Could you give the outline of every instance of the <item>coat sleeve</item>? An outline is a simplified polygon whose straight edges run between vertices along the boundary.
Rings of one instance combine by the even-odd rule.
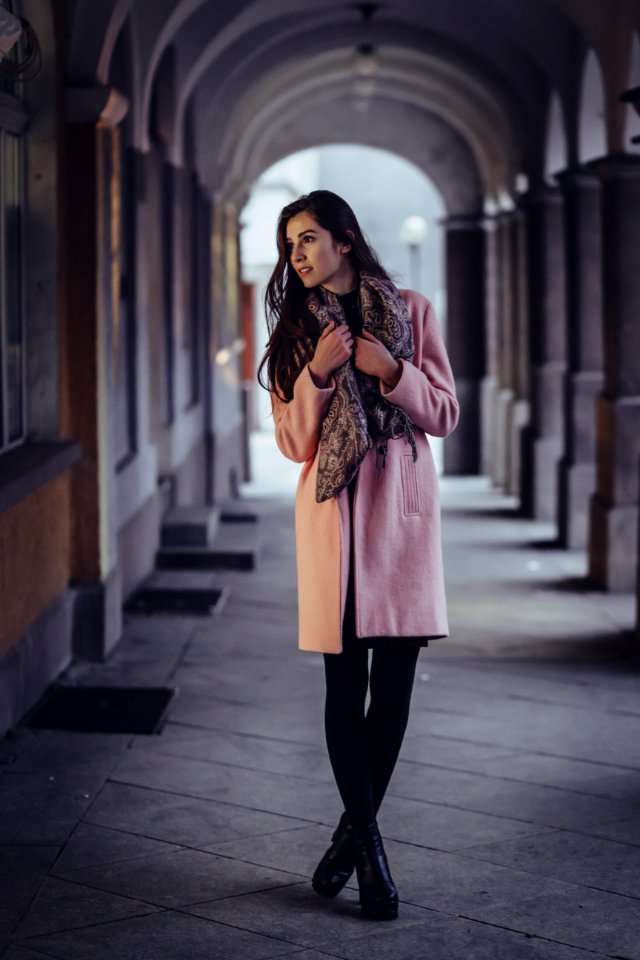
[[[322,423],[335,389],[335,384],[332,378],[327,388],[319,388],[314,382],[306,364],[294,384],[293,397],[289,403],[282,401],[273,390],[271,395],[277,445],[284,456],[293,461],[301,463],[312,457],[316,452]]]
[[[445,437],[453,431],[458,421],[459,409],[453,376],[432,304],[425,298],[414,294],[415,301],[409,304],[413,322],[416,348],[412,362],[401,360],[402,368],[401,376],[393,389],[388,388],[381,381],[381,393],[387,400],[403,409],[415,426],[432,436]]]

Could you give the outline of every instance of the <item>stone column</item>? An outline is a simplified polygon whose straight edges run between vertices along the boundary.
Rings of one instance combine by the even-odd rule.
[[[513,212],[503,212],[496,217],[496,254],[497,358],[498,386],[494,414],[495,438],[492,479],[495,484],[504,488],[508,488],[512,453],[512,408],[515,398],[514,377],[513,294],[513,251],[512,234]]]
[[[565,450],[559,465],[558,527],[560,543],[571,549],[581,549],[587,547],[590,501],[596,485],[596,427],[595,404],[603,382],[602,281],[602,246],[601,241],[600,182],[591,170],[579,169],[560,174],[557,178],[564,197],[566,253],[567,335],[567,370],[565,375],[564,398]]]
[[[447,341],[447,347],[455,378],[457,394],[461,409],[459,426],[444,445],[444,466],[446,475],[476,474],[480,472],[480,389],[485,370],[485,239],[483,216],[451,216],[445,221],[446,237]]]
[[[60,415],[62,436],[81,441],[83,456],[72,475],[72,586],[75,592],[73,637],[74,653],[82,658],[102,660],[121,635],[121,599],[117,563],[117,504],[115,496],[110,391],[113,374],[113,338],[118,335],[118,320],[120,264],[119,233],[120,187],[118,124],[127,111],[127,101],[111,88],[88,88],[66,89],[67,111],[61,181],[61,354]]]
[[[638,461],[640,454],[640,156],[619,155],[606,158],[592,166],[602,182],[603,310],[604,334],[604,388],[597,401],[596,468],[596,492],[591,501],[589,541],[589,568],[591,577],[601,588],[617,591],[634,590],[636,585],[638,508]]]
[[[521,474],[521,502],[524,514],[543,520],[555,520],[557,513],[558,485],[558,464],[563,451],[563,392],[566,363],[566,310],[563,211],[562,196],[557,188],[542,186],[528,194],[522,201],[527,223],[526,232],[528,271],[529,345],[531,368],[531,424],[523,439],[523,468]]]
[[[523,438],[528,431],[530,420],[530,381],[528,300],[527,271],[526,216],[519,206],[514,212],[511,222],[510,236],[511,244],[511,303],[512,311],[511,336],[513,360],[512,365],[512,387],[514,394],[511,410],[510,424],[511,428],[510,457],[508,468],[507,489],[510,494],[519,495],[522,481],[522,458]]]
[[[497,277],[498,270],[497,249],[497,226],[495,218],[488,216],[485,220],[485,302],[484,306],[485,326],[484,346],[486,371],[481,388],[481,472],[495,481],[494,473],[496,438],[495,410],[497,402],[498,382],[498,328]]]

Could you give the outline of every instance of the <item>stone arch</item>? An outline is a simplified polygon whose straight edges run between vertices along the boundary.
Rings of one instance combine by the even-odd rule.
[[[595,52],[591,48],[587,54],[583,69],[580,102],[578,130],[578,162],[583,164],[593,159],[607,155],[606,109],[605,92],[601,67]]]
[[[138,73],[136,69],[137,58],[134,27],[130,17],[127,17],[118,34],[109,63],[108,85],[127,97],[129,108],[120,124],[124,140],[127,146],[133,146],[135,141],[136,120],[140,103]]]
[[[545,150],[545,179],[550,183],[555,184],[554,175],[568,167],[568,146],[563,107],[558,91],[553,91],[550,99],[548,115]]]
[[[207,122],[201,123],[200,168],[207,171],[211,186],[233,191],[254,178],[263,152],[270,150],[271,142],[282,148],[281,156],[298,147],[349,139],[350,114],[345,117],[345,105],[353,95],[353,78],[343,50],[326,52],[314,59],[312,71],[297,62],[276,69],[238,105],[222,141],[212,135]],[[357,142],[384,148],[390,144],[380,139],[383,128],[392,132],[393,143],[402,143],[399,152],[431,175],[431,169],[411,154],[411,128],[401,120],[410,110],[414,126],[438,125],[437,140],[442,144],[441,125],[451,129],[451,146],[454,158],[464,154],[464,164],[458,166],[458,176],[470,178],[473,190],[497,194],[500,189],[511,189],[519,161],[507,117],[479,95],[475,100],[455,86],[456,77],[442,73],[434,79],[418,55],[414,60],[407,51],[383,51],[372,110],[384,115],[387,127],[377,119],[375,124],[365,124],[354,118],[358,131]],[[316,130],[309,130],[309,118],[322,116],[329,122],[316,124]],[[489,117],[491,145],[483,141],[484,122]],[[303,133],[293,134],[290,128],[297,125]],[[294,138],[287,143],[286,132]]]
[[[173,45],[169,45],[165,50],[156,72],[150,113],[148,123],[148,141],[162,143],[168,156],[173,139],[176,98],[176,51]]]
[[[67,66],[70,78],[73,83],[92,84],[107,84],[111,59],[119,32],[135,0],[91,0],[85,3],[80,0],[75,6],[71,26]]]

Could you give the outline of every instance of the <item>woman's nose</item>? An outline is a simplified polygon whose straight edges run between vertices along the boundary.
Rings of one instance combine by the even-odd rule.
[[[301,246],[297,247],[294,253],[294,259],[297,261],[304,259],[304,254],[303,249]]]

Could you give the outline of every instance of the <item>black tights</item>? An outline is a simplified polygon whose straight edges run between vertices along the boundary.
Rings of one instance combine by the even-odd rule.
[[[369,675],[368,648],[345,628],[342,654],[324,654],[326,681],[325,726],[328,751],[336,782],[350,822],[358,827],[373,822],[381,804],[398,758],[409,716],[410,702],[417,661],[420,648],[406,639],[390,640],[388,649],[373,648]],[[370,690],[370,704],[365,716],[365,702],[368,685]]]

